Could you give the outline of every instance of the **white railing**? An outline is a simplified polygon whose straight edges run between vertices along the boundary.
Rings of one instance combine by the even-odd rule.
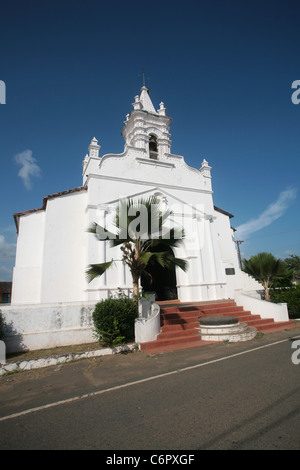
[[[242,306],[246,310],[250,310],[252,314],[257,314],[261,316],[261,318],[273,318],[275,322],[282,322],[289,321],[288,309],[286,303],[279,303],[277,304],[260,299],[252,297],[247,293],[237,289],[234,293],[234,299],[237,305]]]
[[[160,325],[160,309],[159,305],[155,303],[153,295],[151,298],[144,298],[140,299],[139,304],[139,315],[135,322],[135,339],[136,343],[143,343],[153,341],[155,341],[157,337],[161,330]]]

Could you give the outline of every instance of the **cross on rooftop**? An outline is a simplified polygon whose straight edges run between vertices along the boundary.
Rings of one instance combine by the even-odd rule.
[[[146,78],[149,79],[148,75],[147,77],[144,71],[144,70],[143,68],[142,73],[143,85],[145,88],[146,84]]]

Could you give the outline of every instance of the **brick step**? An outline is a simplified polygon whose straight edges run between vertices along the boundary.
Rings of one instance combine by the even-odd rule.
[[[161,328],[162,332],[168,332],[172,331],[176,332],[178,331],[189,330],[195,328],[199,326],[199,322],[191,322],[187,323],[179,323],[173,324],[173,323],[166,325],[165,323]]]
[[[256,326],[257,330],[278,330],[286,328],[287,329],[296,327],[294,326],[296,325],[292,322],[277,322],[271,321],[274,319],[269,319],[268,322]]]
[[[199,309],[207,310],[219,308],[233,307],[237,307],[236,303],[233,301],[229,301],[231,302],[220,302],[205,304],[195,304],[195,306]]]
[[[246,311],[241,307],[236,305],[235,302],[230,299],[223,301],[199,302],[183,304],[179,302],[173,303],[168,302],[164,303],[160,303],[161,315],[161,331],[155,341],[141,344],[141,350],[153,354],[166,351],[173,351],[190,348],[215,342],[201,340],[199,328],[199,317],[212,316],[232,316],[237,317],[240,323],[245,323],[251,328],[255,327],[257,331],[274,331],[286,328],[292,328],[295,326],[293,322],[280,322],[276,323],[273,319],[263,318],[259,315],[252,315],[250,311]]]
[[[249,324],[256,323],[267,323],[274,322],[274,320],[270,318],[268,319],[263,319],[259,316],[261,315],[251,315],[250,312],[246,312],[240,315],[231,315],[235,317],[240,321],[241,321],[245,322]],[[217,316],[219,315],[214,315]]]
[[[142,350],[151,349],[159,347],[163,347],[171,345],[178,345],[184,343],[189,343],[199,341],[201,340],[200,335],[198,330],[195,334],[193,334],[186,336],[169,338],[160,340],[160,339],[150,342],[141,344],[141,348]]]
[[[243,311],[242,313],[236,314],[232,313],[232,315],[229,313],[224,314],[224,316],[235,316],[240,321],[246,322],[249,326],[254,326],[258,328],[262,329],[266,326],[267,326],[277,325],[272,318],[261,318],[260,315],[255,315],[248,311]],[[209,314],[209,316],[218,316],[218,314],[213,313],[215,314]],[[208,315],[204,315],[202,316],[206,316]]]
[[[208,311],[200,310],[196,309],[191,311],[191,309],[183,311],[161,311],[161,318],[178,318],[193,317],[197,317],[205,315],[232,315],[236,316],[240,314],[244,314],[245,312],[242,307],[230,308],[221,309],[212,309]]]
[[[178,320],[165,320],[162,325],[161,323],[161,328],[163,328],[165,326],[172,326],[177,325],[181,326],[186,325],[190,325],[196,323],[200,324],[199,323],[197,318],[190,319],[189,321],[185,320],[181,318],[178,318]]]
[[[269,324],[274,324],[274,320],[269,318],[270,319],[255,318],[251,318],[251,317],[245,320],[243,319],[247,324],[252,326],[261,325],[261,326]]]
[[[172,326],[179,325],[189,327],[188,325],[196,326],[198,322],[198,318],[208,316],[206,315],[196,315],[198,316],[186,317],[182,317],[184,318],[178,317],[175,318],[171,317],[163,318],[161,323],[162,329],[166,326]],[[275,321],[272,319],[263,319],[258,315],[252,315],[248,312],[244,312],[239,315],[231,315],[227,314],[226,316],[235,316],[240,321],[246,322],[250,324],[259,323],[269,323]],[[216,313],[212,316],[218,316]]]
[[[205,315],[207,316],[214,315],[227,315],[236,316],[240,314],[244,314],[245,312],[242,308],[238,308],[234,309],[232,306],[231,308],[219,309],[213,309],[207,311],[195,309],[197,310],[180,311],[176,312],[176,311],[169,312],[171,311],[161,311],[161,317],[164,318],[177,318],[194,317],[192,316],[197,317]],[[248,314],[250,313],[249,311]]]
[[[160,308],[161,313],[173,313],[186,312],[190,312],[194,311],[195,312],[199,311],[216,310],[221,309],[223,310],[227,308],[242,310],[244,308],[236,306],[236,304],[232,303],[223,304],[219,303],[221,304],[203,305],[197,305],[179,306],[173,305],[175,306],[161,307],[161,310]]]
[[[157,336],[157,341],[168,339],[184,338],[187,336],[192,336],[198,332],[200,331],[192,329],[181,330],[177,330],[163,331]]]
[[[166,308],[175,306],[177,307],[198,306],[211,306],[221,304],[219,305],[230,304],[235,304],[235,300],[233,299],[220,299],[218,300],[196,301],[185,302],[175,301],[157,301],[157,303],[160,307],[161,308]]]
[[[184,323],[186,323],[198,321],[198,319],[200,315],[199,314],[193,315],[184,314],[182,315],[176,315],[172,313],[173,314],[167,315],[161,315],[160,317],[164,324],[181,321],[179,322]]]
[[[175,315],[194,314],[198,314],[199,312],[199,310],[197,308],[193,309],[191,308],[184,310],[172,308],[168,309],[161,309],[160,311],[162,315]]]
[[[141,345],[141,350],[148,354],[157,354],[161,353],[168,352],[183,350],[197,347],[206,345],[214,342],[210,341],[204,341],[200,339],[198,341],[186,342],[174,344],[166,345],[164,346],[153,344],[156,343],[155,341],[150,343],[145,343]]]
[[[183,320],[188,319],[186,320],[192,319],[197,320],[201,314],[198,312],[187,312],[183,313],[175,313],[161,314],[161,318],[164,320],[168,321],[181,319]]]
[[[239,313],[244,311],[243,307],[235,306],[226,307],[228,306],[224,307],[223,307],[204,309],[200,309],[201,313],[203,313],[207,315],[211,315],[215,314],[220,315],[225,315],[226,313],[235,314]]]
[[[248,311],[241,311],[239,312],[227,312],[221,315],[218,313],[210,313],[205,314],[201,313],[198,317],[217,316],[224,316],[235,317],[244,321],[245,318],[261,318],[260,315],[255,315],[250,313],[252,312]]]

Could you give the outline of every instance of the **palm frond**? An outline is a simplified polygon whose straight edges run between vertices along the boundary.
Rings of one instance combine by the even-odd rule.
[[[153,252],[147,251],[140,254],[140,261],[145,265],[147,265],[149,262],[151,258],[155,258],[156,257],[154,256],[158,254]]]
[[[112,265],[114,261],[112,260],[109,262],[102,263],[98,264],[90,264],[88,269],[86,272],[86,276],[89,283],[94,279],[97,277],[99,277],[104,274],[107,269]]]
[[[146,199],[133,200],[129,198],[121,200],[116,208],[112,218],[110,216],[109,226],[112,227],[112,231],[105,228],[96,223],[91,224],[87,232],[95,234],[100,241],[108,241],[112,247],[120,246],[123,256],[123,261],[128,265],[133,277],[137,277],[142,274],[149,262],[155,262],[164,268],[170,268],[177,266],[186,272],[187,266],[187,261],[174,257],[172,249],[180,245],[185,235],[184,231],[179,228],[175,228],[172,220],[167,221],[168,217],[173,214],[169,209],[165,210],[163,206],[159,203],[156,195]],[[112,265],[113,261],[100,264],[91,264],[86,272],[88,281],[89,282],[101,275]]]
[[[173,265],[177,266],[183,270],[185,272],[187,271],[188,267],[188,262],[185,260],[178,258],[173,257],[171,261],[171,265]]]
[[[270,281],[276,279],[289,277],[290,274],[287,269],[282,260],[276,258],[270,253],[262,252],[254,255],[249,259],[243,259],[243,270],[252,276],[259,281],[263,281],[267,279]]]
[[[180,258],[177,258],[169,251],[165,252],[154,252],[152,257],[150,257],[158,263],[158,264],[164,268],[170,269],[176,266],[180,268],[185,272],[186,271],[188,267],[188,262]]]
[[[142,199],[134,200],[129,198],[120,201],[118,207],[117,205],[114,218],[112,222],[118,232],[119,236],[118,238],[129,241],[129,240],[133,241],[138,238],[147,239],[153,237],[154,234],[157,239],[162,232],[163,225],[172,213],[171,211],[162,209],[161,205],[158,201],[156,196],[153,196],[147,199]],[[138,228],[140,230],[134,230]]]

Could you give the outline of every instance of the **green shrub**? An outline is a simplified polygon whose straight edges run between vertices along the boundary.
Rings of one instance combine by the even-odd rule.
[[[297,287],[282,289],[275,289],[271,290],[271,301],[275,303],[287,303],[288,311],[290,319],[296,318],[300,318],[300,286],[295,286]]]
[[[138,314],[138,311],[136,303],[119,291],[117,298],[111,297],[96,304],[93,314],[93,319],[96,335],[100,343],[107,346],[114,346],[118,344],[123,344],[134,339],[134,321]]]

